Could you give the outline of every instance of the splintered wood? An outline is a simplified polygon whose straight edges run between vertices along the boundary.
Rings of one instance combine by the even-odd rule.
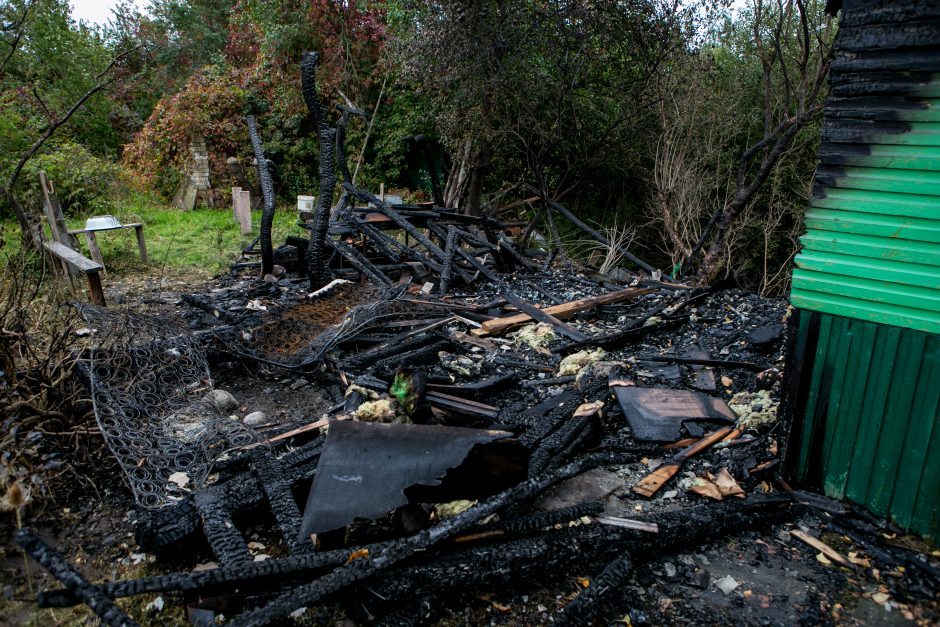
[[[630,288],[601,295],[580,299],[545,308],[544,312],[560,320],[569,318],[580,312],[590,310],[602,305],[612,304],[640,296],[655,291],[651,289],[643,289]],[[532,317],[524,312],[516,315],[499,318],[482,323],[481,328],[471,331],[472,335],[481,336],[492,334],[498,335],[516,326],[532,321]]]

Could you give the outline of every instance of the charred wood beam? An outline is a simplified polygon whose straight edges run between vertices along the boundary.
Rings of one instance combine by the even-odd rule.
[[[458,235],[470,245],[476,245],[491,251],[497,250],[497,247],[489,242],[483,237],[479,236],[468,229],[458,229]]]
[[[273,457],[268,449],[264,447],[259,447],[251,450],[253,466],[276,521],[282,537],[289,549],[291,554],[299,554],[309,552],[314,547],[312,542],[302,542],[298,540],[302,519],[301,513],[292,493],[290,485],[285,476],[284,470],[279,460]]]
[[[425,346],[429,343],[438,340],[434,335],[424,335],[405,337],[403,333],[396,341],[388,342],[344,359],[340,364],[340,368],[344,370],[352,370],[364,368],[398,353],[411,351]]]
[[[559,333],[575,341],[586,341],[590,337],[547,312],[534,306],[523,299],[511,293],[504,294],[504,296],[508,302],[521,311],[529,315],[533,320],[550,325]]]
[[[434,391],[429,391],[426,395],[427,401],[433,406],[463,415],[494,420],[499,417],[499,408],[494,406]]]
[[[321,287],[329,281],[329,274],[325,249],[334,188],[337,181],[335,166],[336,129],[328,123],[326,110],[321,102],[316,89],[315,75],[319,56],[317,52],[304,52],[301,62],[301,90],[306,105],[317,132],[319,143],[319,186],[314,225],[310,232],[310,243],[307,250],[307,270],[311,291]]]
[[[103,624],[116,627],[131,627],[139,624],[117,607],[110,598],[89,582],[56,551],[47,545],[29,529],[18,529],[15,535],[15,541],[25,552],[48,571],[53,577],[67,588],[69,595],[75,599],[77,603],[85,603],[99,618]]]
[[[624,554],[611,561],[598,576],[592,580],[589,588],[582,591],[555,616],[555,623],[561,625],[583,625],[589,623],[598,613],[600,601],[605,594],[612,590],[617,590],[621,588],[622,584],[632,572],[633,565],[629,554]]]
[[[672,319],[644,326],[644,322],[653,316],[647,316],[632,323],[625,330],[601,336],[594,336],[584,341],[570,343],[556,349],[555,352],[559,354],[566,354],[579,351],[585,348],[597,346],[607,348],[616,347],[638,339],[650,333],[662,331],[677,327],[686,322],[686,318]]]
[[[374,371],[380,371],[388,369],[394,369],[400,366],[409,367],[409,368],[420,365],[428,365],[436,363],[439,361],[438,353],[450,344],[448,340],[439,340],[429,345],[410,351],[397,354],[376,362],[369,368]]]
[[[605,236],[582,221],[569,210],[549,197],[541,190],[528,184],[524,185],[529,192],[539,195],[546,202],[547,206],[561,214],[583,231],[605,246],[611,246],[610,240]],[[617,251],[636,265],[652,274],[657,270],[625,249],[617,247]],[[672,280],[671,276],[665,274],[661,275],[668,280]]]
[[[239,317],[232,314],[222,308],[217,306],[215,302],[207,296],[195,294],[184,294],[179,297],[183,302],[190,306],[201,310],[228,324],[235,324],[239,321]]]
[[[637,355],[637,360],[670,363],[730,368],[744,368],[754,370],[762,370],[765,368],[753,362],[689,357],[665,355]]]
[[[327,238],[323,241],[332,248],[352,265],[360,272],[368,277],[376,284],[383,287],[389,287],[394,283],[367,259],[352,247],[342,241],[337,241]]]
[[[447,294],[450,284],[454,264],[455,250],[458,245],[457,234],[457,229],[453,226],[448,226],[445,249],[445,258],[440,275],[438,293],[443,296]]]
[[[301,555],[255,562],[245,565],[222,567],[202,571],[156,575],[138,579],[92,585],[97,593],[109,599],[152,593],[198,591],[217,588],[230,588],[235,584],[259,586],[294,576],[302,576],[345,564],[353,554],[363,547],[354,547],[307,555]],[[40,607],[70,607],[86,601],[69,589],[40,592],[37,600]],[[387,542],[369,546],[373,550],[380,549],[391,544]]]
[[[194,504],[194,498],[191,494],[174,506],[151,512],[145,512],[136,527],[136,541],[145,550],[157,553],[168,553],[200,530],[200,516]],[[257,478],[253,473],[243,472],[222,483],[214,486],[225,490],[225,498],[233,515],[254,510],[264,504],[265,496]],[[325,438],[321,437],[286,454],[280,459],[286,479],[291,486],[312,476]]]
[[[400,256],[393,248],[394,245],[390,245],[389,239],[396,243],[399,248],[404,245],[393,238],[387,236],[382,231],[367,223],[359,221],[355,224],[362,235],[370,240],[373,246],[381,253],[397,264],[400,260]]]
[[[516,250],[512,243],[506,236],[501,233],[497,235],[499,249],[508,253],[517,262],[527,269],[534,269],[536,266],[527,258]]]
[[[683,509],[649,516],[643,519],[659,526],[660,534],[648,534],[596,524],[550,529],[534,536],[464,548],[444,555],[436,554],[415,565],[395,569],[360,594],[359,598],[370,592],[393,603],[402,598],[410,598],[426,589],[433,589],[439,594],[478,585],[490,585],[530,580],[534,583],[551,580],[551,574],[583,569],[591,564],[608,562],[622,555],[631,555],[636,563],[742,530],[760,527],[785,519],[791,512],[789,499],[774,495],[767,497],[751,497],[745,501],[728,500],[710,506]]]
[[[482,275],[490,281],[498,284],[502,282],[501,278],[487,268],[476,258],[465,251],[458,245],[455,249],[455,252],[462,258],[475,268]]]
[[[336,131],[336,154],[341,174],[344,182],[351,182],[352,177],[348,167],[345,140],[345,133],[351,116],[367,118],[365,112],[356,108],[343,105],[336,105],[336,108],[341,112]]]
[[[495,377],[463,385],[453,385],[429,383],[427,387],[431,390],[446,393],[468,394],[473,397],[492,391],[513,383],[518,380],[518,375],[511,372]]]
[[[273,247],[271,238],[275,207],[275,196],[273,180],[269,168],[269,163],[264,154],[264,150],[258,132],[254,116],[248,115],[246,119],[250,139],[255,156],[257,172],[261,186],[263,199],[263,207],[259,238],[262,261],[261,270],[262,277],[272,272],[273,266]]]
[[[249,564],[252,560],[246,543],[240,532],[234,524],[230,514],[225,506],[225,492],[212,486],[199,491],[194,494],[194,503],[200,517],[203,531],[215,556],[221,565],[228,566]]]
[[[621,462],[624,456],[593,455],[578,460],[542,477],[530,479],[439,523],[432,527],[381,551],[370,552],[368,556],[353,561],[312,582],[280,595],[263,607],[245,612],[233,618],[229,624],[235,627],[266,625],[283,618],[298,607],[311,606],[327,595],[336,593],[393,566],[438,543],[449,539],[465,531],[483,519],[522,499],[533,498],[552,486],[575,475],[600,465]]]
[[[442,262],[445,260],[445,256],[444,251],[423,234],[398,212],[390,207],[389,205],[365,190],[354,186],[350,183],[343,183],[343,186],[346,191],[363,201],[373,205],[379,212],[385,215],[393,221],[407,233],[419,242]]]
[[[492,363],[509,367],[533,370],[540,372],[550,373],[555,372],[556,368],[550,365],[533,363],[509,358],[500,355],[498,355],[492,358]]]

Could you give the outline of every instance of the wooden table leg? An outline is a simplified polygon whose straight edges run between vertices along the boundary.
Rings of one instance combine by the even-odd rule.
[[[143,225],[140,225],[135,227],[136,236],[141,259],[144,264],[148,264],[149,262],[144,236]]]
[[[103,290],[99,274],[97,271],[90,271],[86,273],[91,299],[92,303],[99,306],[104,307],[106,306]]]
[[[92,231],[85,231],[85,236],[86,240],[92,260],[102,266],[101,274],[106,275],[105,265],[99,248],[97,244],[95,233]]]

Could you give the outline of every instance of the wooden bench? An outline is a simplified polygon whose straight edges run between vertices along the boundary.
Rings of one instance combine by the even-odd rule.
[[[100,264],[102,273],[106,274],[104,261],[96,239],[96,233],[102,231],[127,229],[134,228],[141,259],[145,265],[149,262],[143,231],[144,225],[141,223],[131,223],[112,228],[91,230],[81,229],[68,231],[69,235],[73,235],[84,234],[92,260]]]
[[[52,241],[43,241],[43,247],[50,253],[85,275],[87,280],[92,303],[102,307],[106,306],[103,290],[99,273],[104,269],[102,265],[88,258],[58,242]]]

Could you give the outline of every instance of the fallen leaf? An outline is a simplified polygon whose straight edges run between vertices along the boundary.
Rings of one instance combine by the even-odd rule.
[[[832,562],[821,552],[816,555],[817,562],[818,561],[823,564],[828,565],[832,565]]]
[[[511,611],[511,607],[507,605],[495,602],[492,602],[491,605],[494,609],[502,613],[508,613]]]
[[[588,588],[590,584],[590,580],[587,578],[581,577],[576,579],[579,585],[583,588]]]
[[[696,477],[693,482],[693,484],[686,492],[715,500],[721,501],[723,497],[718,486],[703,477]]]
[[[760,608],[766,609],[770,607],[772,599],[772,596],[763,594],[760,594],[759,596]]]
[[[724,466],[718,472],[716,476],[715,482],[722,496],[737,496],[742,498],[745,496],[745,492],[731,475]]]
[[[723,386],[729,388],[733,385],[733,381],[730,377],[726,376],[722,376],[721,378],[721,382]]]

